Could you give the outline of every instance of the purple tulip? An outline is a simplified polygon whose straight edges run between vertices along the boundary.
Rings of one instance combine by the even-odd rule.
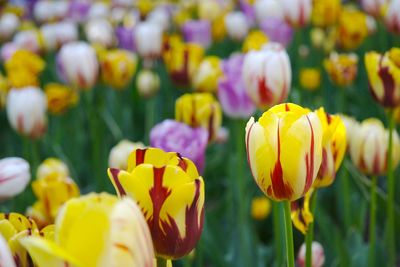
[[[70,3],[68,13],[68,17],[72,20],[76,22],[81,22],[85,20],[91,6],[91,2],[90,1],[80,0],[72,0]]]
[[[120,26],[116,28],[116,36],[118,41],[118,45],[120,48],[128,50],[134,52],[136,51],[134,36],[134,28],[132,27],[126,27]]]
[[[240,0],[239,3],[241,11],[243,12],[247,19],[248,25],[252,26],[255,24],[256,20],[256,16],[254,6],[249,3],[245,0]]]
[[[153,127],[150,133],[150,145],[170,152],[177,152],[193,161],[197,167],[200,173],[201,173],[204,167],[205,155],[205,151],[208,141],[208,131],[200,127],[198,128],[193,128],[183,123],[178,122],[174,120],[167,119]]]
[[[268,36],[270,41],[277,42],[281,44],[286,47],[291,42],[293,35],[293,28],[287,23],[282,19],[274,17],[270,17],[265,19],[260,23],[260,27],[263,32]]]
[[[190,42],[197,43],[201,45],[206,48],[211,44],[211,25],[209,21],[205,20],[193,20],[186,22],[182,27],[182,31],[186,42]]]
[[[223,61],[222,68],[224,73],[224,77],[219,80],[218,89],[218,97],[223,110],[226,115],[232,118],[247,118],[253,114],[256,108],[250,99],[247,95],[242,78],[242,66],[244,58],[243,54],[234,54],[228,59]]]

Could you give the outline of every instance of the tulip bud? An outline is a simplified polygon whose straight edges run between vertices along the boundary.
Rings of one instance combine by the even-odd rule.
[[[3,267],[16,267],[15,262],[12,255],[7,243],[3,236],[0,233],[0,265]]]
[[[293,26],[296,27],[301,27],[305,26],[308,22],[311,14],[312,6],[311,0],[282,0],[282,4],[284,16],[285,20]]]
[[[334,52],[330,54],[329,58],[324,60],[324,66],[330,78],[333,83],[339,86],[345,87],[351,85],[355,79],[357,75],[358,69],[358,59],[357,55],[353,53],[347,54],[338,54]]]
[[[249,31],[249,27],[245,16],[242,12],[238,11],[234,12],[232,12],[226,15],[225,18],[225,26],[229,37],[236,41],[240,41],[244,39]]]
[[[0,160],[0,200],[4,200],[15,196],[19,194],[25,189],[28,184],[30,180],[30,170],[28,162],[21,158],[14,157],[5,158]]]
[[[108,20],[102,19],[92,19],[86,24],[85,29],[86,36],[88,41],[92,44],[99,44],[104,47],[111,47],[114,42],[114,31],[112,26]]]
[[[400,48],[393,48],[382,55],[376,52],[370,52],[366,53],[364,59],[369,81],[369,87],[372,94],[376,101],[386,108],[392,108],[400,105],[400,79],[398,73],[400,73]]]
[[[65,85],[53,83],[48,83],[50,84],[46,84],[44,89],[47,99],[47,103],[49,112],[55,115],[59,115],[65,112],[69,107],[74,106],[78,102],[79,98],[78,93]]]
[[[39,179],[45,178],[49,176],[56,176],[67,177],[70,175],[68,167],[65,163],[60,160],[56,158],[48,158],[45,160],[38,166],[36,174],[36,178]]]
[[[21,89],[11,89],[7,98],[7,114],[8,120],[12,127],[14,129],[20,134],[35,139],[42,137],[46,131],[47,127],[47,119],[46,115],[47,105],[46,95],[39,88],[33,87],[26,87]]]
[[[200,238],[204,217],[204,181],[199,175],[193,162],[186,158],[182,158],[178,153],[172,152],[168,153],[156,148],[136,149],[128,158],[128,170],[109,169],[108,174],[119,196],[129,196],[137,202],[145,216],[152,235],[153,242],[157,256],[169,259],[177,259],[186,255],[193,249]]]
[[[221,65],[220,59],[215,56],[208,56],[203,59],[196,71],[194,75],[192,83],[195,90],[202,92],[216,92],[218,84],[218,80],[222,74]]]
[[[272,207],[271,202],[268,198],[264,197],[255,197],[257,198],[253,198],[251,205],[251,215],[253,219],[258,220],[263,220],[268,217],[269,213],[270,215],[271,209]]]
[[[149,70],[143,69],[137,74],[137,77],[136,84],[139,95],[145,98],[150,98],[156,94],[159,90],[160,85],[160,81],[159,77],[156,73]]]
[[[162,47],[162,35],[163,33],[161,28],[158,24],[151,22],[140,22],[135,28],[134,36],[136,44],[137,51],[140,56],[146,59],[150,59],[157,58],[161,55]]]
[[[400,34],[400,0],[391,0],[389,4],[384,20],[388,29],[392,32],[396,34]]]
[[[312,259],[311,266],[314,267],[321,267],[325,264],[325,259],[324,250],[321,244],[315,241],[313,241],[311,247],[312,253],[311,251]],[[305,243],[304,242],[300,248],[297,258],[297,265],[298,263],[300,267],[305,267],[306,247]]]
[[[140,142],[138,142],[134,143],[128,140],[121,140],[117,145],[112,148],[109,155],[108,164],[110,168],[115,168],[123,170],[127,170],[127,163],[129,155],[136,149],[141,148],[145,148],[144,144]]]
[[[243,66],[243,77],[247,92],[247,93],[251,99],[259,108],[264,109],[276,104],[281,103],[286,100],[291,86],[291,69],[289,57],[282,45],[275,43],[268,43],[261,51],[251,51],[246,54]]]
[[[282,19],[283,17],[283,8],[281,2],[277,0],[257,0],[254,4],[255,11],[257,20],[260,24],[264,19],[271,18],[277,18]]]
[[[246,53],[251,50],[261,50],[264,45],[269,42],[268,36],[263,32],[259,30],[252,30],[247,36],[244,41],[242,47],[242,51]]]
[[[323,133],[321,123],[318,117],[315,113],[294,104],[288,103],[284,103],[273,107],[264,113],[257,123],[252,117],[248,122],[246,128],[246,147],[249,165],[253,176],[260,189],[270,198],[277,201],[286,200],[293,201],[301,197],[308,192],[316,177],[322,160],[322,137]]]
[[[389,133],[384,127],[381,121],[375,118],[371,118],[363,121],[354,134],[358,138],[352,138],[350,145],[350,155],[353,162],[363,173],[370,175],[382,175],[386,172],[387,166],[388,141]],[[397,132],[393,129],[393,142],[392,167],[395,169],[399,162],[400,158],[400,140]]]
[[[338,32],[337,37],[337,41],[339,46],[347,50],[353,50],[357,48],[361,45],[368,34],[367,16],[362,12],[356,9],[352,9],[348,8],[349,9],[343,9],[339,18]]]
[[[136,55],[128,51],[120,49],[110,51],[106,52],[104,56],[102,57],[101,62],[102,77],[105,83],[111,86],[116,89],[122,89],[128,85],[132,78],[136,70],[137,64],[137,59]]]
[[[336,24],[339,18],[342,8],[341,4],[342,0],[328,0],[330,1],[322,0],[313,0],[312,15],[312,24],[316,26],[317,27],[325,27],[332,26]]]
[[[0,18],[0,40],[8,40],[16,31],[20,24],[20,20],[19,19],[15,14],[11,13],[4,13]]]
[[[59,52],[57,56],[57,70],[60,77],[67,82],[73,86],[77,87],[80,89],[90,89],[96,83],[99,69],[99,65],[96,54],[95,50],[91,46],[84,42],[78,41],[80,42],[73,42],[63,45]]]
[[[313,91],[319,88],[321,83],[321,73],[319,69],[317,68],[304,68],[300,70],[299,78],[301,87],[307,90]]]

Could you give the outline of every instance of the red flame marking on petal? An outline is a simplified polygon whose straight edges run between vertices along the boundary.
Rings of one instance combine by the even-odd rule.
[[[118,192],[120,196],[124,196],[127,195],[124,189],[119,180],[118,175],[120,171],[119,169],[111,168],[109,170],[111,174],[113,180],[117,188]]]
[[[140,164],[144,163],[145,158],[145,154],[147,149],[137,149],[135,153],[136,153],[136,166],[140,165]]]
[[[262,77],[262,78],[258,80],[258,92],[260,97],[260,101],[262,105],[270,104],[272,101],[273,97],[271,89],[267,86],[267,80],[265,76]]]

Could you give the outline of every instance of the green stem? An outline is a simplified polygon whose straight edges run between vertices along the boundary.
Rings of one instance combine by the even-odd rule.
[[[348,169],[343,168],[341,178],[341,194],[343,201],[344,213],[344,217],[345,229],[349,229],[348,228],[351,224],[351,218],[350,201],[349,196],[350,198],[349,178],[349,174],[347,170]]]
[[[315,210],[317,194],[317,190],[315,190],[311,197],[310,202],[310,210],[313,215],[314,219],[313,222],[310,223],[306,234],[306,267],[311,267],[312,265],[312,242],[314,238],[314,223],[316,218],[315,214]]]
[[[281,203],[277,202],[273,202],[272,208],[273,214],[273,222],[274,238],[275,250],[276,266],[280,267],[283,265],[282,242],[283,236],[282,238],[282,233],[281,224],[282,226],[281,219]]]
[[[376,266],[375,263],[375,245],[376,235],[375,231],[376,221],[376,208],[377,210],[376,202],[376,198],[377,176],[375,175],[371,177],[371,186],[370,207],[370,214],[369,235],[369,240],[370,244],[369,245],[368,262],[370,267]]]
[[[394,266],[396,261],[395,227],[394,208],[395,181],[393,166],[392,162],[393,140],[393,132],[395,124],[394,116],[392,111],[388,111],[389,129],[388,153],[387,158],[387,167],[388,189],[388,194],[387,217],[387,233],[389,249],[389,266]]]
[[[287,266],[290,267],[294,267],[294,254],[293,235],[293,231],[292,227],[291,214],[290,201],[284,201],[284,205],[285,225],[286,245],[287,259]]]
[[[167,265],[167,260],[163,258],[159,257],[157,257],[157,267],[166,267]]]

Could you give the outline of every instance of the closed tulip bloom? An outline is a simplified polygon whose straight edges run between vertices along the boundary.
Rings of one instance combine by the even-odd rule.
[[[140,96],[146,98],[150,98],[155,95],[159,91],[160,87],[160,79],[157,73],[154,72],[150,70],[143,69],[138,72],[136,80],[136,85],[138,92]]]
[[[43,41],[42,36],[39,30],[35,28],[33,29],[19,31],[15,34],[13,38],[13,41],[19,48],[24,49],[30,51],[34,53],[39,53],[42,51],[43,45]]]
[[[100,63],[101,65],[101,69],[102,77],[105,83],[111,86],[116,89],[122,89],[126,87],[131,80],[136,70],[137,64],[137,59],[136,55],[128,51],[120,49],[117,49],[106,52],[102,58]]]
[[[111,168],[116,168],[122,170],[126,170],[128,166],[127,165],[129,155],[135,150],[139,148],[143,149],[144,148],[145,148],[144,144],[140,142],[135,143],[125,139],[123,140],[122,140],[110,150],[110,152],[108,162],[108,166]]]
[[[192,127],[201,127],[205,128],[208,132],[209,136],[208,137],[210,141],[214,140],[216,138],[218,131],[221,126],[222,118],[221,108],[219,104],[211,94],[207,93],[195,93],[191,94],[186,94],[177,99],[175,105],[175,119],[178,121],[183,122],[187,124]]]
[[[347,50],[351,50],[356,49],[360,46],[368,34],[368,30],[367,17],[364,13],[356,9],[344,9],[341,13],[339,18],[338,35],[338,45]]]
[[[21,244],[28,250],[34,262],[39,266],[43,267],[66,266],[83,266],[87,267],[108,266],[122,267],[127,266],[155,266],[153,261],[154,255],[150,233],[139,207],[131,200],[127,198],[120,200],[116,197],[105,193],[97,194],[93,193],[69,201],[65,204],[57,217],[55,225],[54,240],[49,240],[36,236],[25,237],[20,240]]]
[[[265,109],[286,100],[291,86],[291,69],[289,57],[283,46],[277,43],[268,43],[261,51],[251,51],[246,54],[243,66],[243,73],[242,73],[247,92],[252,101],[261,109]]]
[[[292,39],[294,30],[293,29],[284,19],[280,18],[270,17],[272,18],[267,18],[260,22],[260,28],[268,37],[270,41],[279,43],[285,47],[287,47],[291,41]]]
[[[257,197],[252,199],[251,208],[251,215],[253,219],[258,220],[263,220],[268,217],[271,212],[272,205],[270,200],[264,196],[260,197]]]
[[[299,78],[301,87],[307,90],[313,91],[319,88],[321,83],[321,73],[319,69],[317,68],[304,68],[300,70]]]
[[[392,0],[389,4],[386,14],[384,19],[388,29],[392,32],[396,34],[400,34],[400,0]]]
[[[20,21],[18,17],[15,14],[11,13],[3,13],[3,14],[0,18],[0,40],[8,40],[15,32],[19,26],[20,25]]]
[[[253,177],[260,188],[267,196],[274,200],[280,201],[285,200],[294,201],[305,195],[311,187],[317,175],[322,159],[322,140],[323,132],[320,120],[316,114],[295,104],[285,103],[273,107],[264,113],[257,123],[252,117],[248,122],[246,128],[246,147],[248,160]]]
[[[388,140],[389,136],[389,132],[384,127],[381,121],[371,117],[370,119],[364,120],[358,128],[357,134],[357,138],[352,138],[350,145],[350,155],[353,162],[358,168],[359,170],[368,175],[381,175],[385,174],[387,167]],[[393,134],[393,149],[392,160],[393,168],[395,169],[399,162],[400,158],[400,141],[397,133],[394,129]]]
[[[311,267],[321,267],[325,264],[325,259],[324,250],[321,244],[315,241],[313,241],[311,245],[311,250],[312,258]],[[305,261],[306,255],[306,246],[304,242],[300,248],[297,258],[297,264],[301,267],[305,267],[306,265]]]
[[[370,91],[377,102],[387,108],[392,108],[398,106],[400,103],[400,48],[393,48],[384,54],[380,54],[376,52],[369,52],[365,54],[364,60],[368,76]]]
[[[282,4],[284,16],[285,20],[294,27],[301,27],[305,26],[308,22],[309,21],[312,9],[312,5],[311,0],[282,0],[281,2]]]
[[[0,160],[0,201],[11,198],[21,193],[25,189],[28,184],[30,180],[30,168],[28,162],[21,158],[13,157],[9,157]]]
[[[3,236],[0,233],[0,265],[4,267],[16,267],[15,262],[12,255],[7,243]]]
[[[104,19],[92,19],[86,24],[85,29],[86,36],[88,41],[92,44],[98,44],[104,47],[110,47],[113,45],[114,41],[114,32],[113,28],[111,24],[108,20]]]
[[[54,83],[50,83],[45,85],[44,89],[47,99],[47,103],[49,112],[55,115],[59,115],[63,113],[70,107],[74,106],[78,102],[79,96],[77,92],[66,86],[61,84]]]
[[[158,24],[151,22],[141,22],[135,27],[134,38],[136,43],[136,47],[138,54],[142,57],[146,59],[158,58],[161,54],[162,48],[162,34],[163,36],[162,28]]]
[[[312,187],[305,195],[305,196],[293,202],[291,202],[291,218],[292,222],[296,229],[298,229],[302,234],[306,235],[308,230],[309,225],[314,221],[314,217],[310,210],[310,199],[313,193],[314,189]]]
[[[386,5],[387,5],[388,0],[361,0],[361,5],[364,11],[371,15],[375,17],[380,17],[380,16],[382,13],[382,8]]]
[[[313,187],[317,188],[321,187],[325,187],[331,185],[335,178],[337,172],[343,160],[347,145],[346,140],[346,129],[345,125],[341,119],[339,115],[334,115],[328,114],[322,107],[316,111],[321,122],[323,130],[322,151],[322,162],[316,179],[314,182]]]
[[[134,38],[134,28],[132,27],[119,26],[115,29],[118,46],[119,47],[123,49],[128,50],[133,52],[136,51],[136,46]]]
[[[201,45],[205,48],[207,48],[211,45],[212,39],[211,28],[211,24],[209,21],[205,20],[191,20],[187,22],[182,26],[182,30],[185,41],[188,42],[196,43]]]
[[[269,41],[268,36],[263,32],[259,30],[253,30],[248,34],[243,43],[242,50],[245,53],[251,50],[261,50],[264,45]]]
[[[57,49],[63,45],[69,42],[76,41],[78,38],[78,28],[75,23],[69,22],[64,21],[64,22],[44,24],[41,28],[41,34],[42,32],[44,46],[47,51],[51,51]]]
[[[357,75],[358,69],[358,59],[357,55],[353,53],[349,54],[337,54],[336,52],[332,52],[328,58],[324,60],[324,66],[330,78],[333,83],[339,86],[344,87],[351,85],[355,79]]]
[[[57,71],[61,78],[70,84],[80,89],[89,89],[94,86],[97,80],[99,69],[99,65],[96,54],[95,50],[91,46],[84,42],[78,41],[80,42],[73,42],[63,45],[59,52],[57,56]]]
[[[339,18],[342,7],[341,4],[341,0],[313,0],[312,15],[312,22],[314,26],[321,27],[326,27],[331,26],[336,24]]]
[[[341,114],[339,115],[346,128],[346,136],[347,150],[349,153],[349,147],[352,142],[352,138],[357,138],[358,128],[360,125],[360,123],[352,117]]]
[[[129,196],[138,203],[147,221],[152,237],[157,256],[169,259],[178,259],[188,254],[193,249],[200,238],[203,225],[204,213],[204,183],[193,162],[186,158],[182,158],[178,153],[168,152],[155,148],[142,149],[135,150],[128,159],[128,171],[123,171],[116,169],[108,169],[109,176],[119,196]]]
[[[229,13],[225,17],[225,26],[229,37],[236,41],[240,41],[244,39],[246,36],[249,30],[249,26],[247,20],[245,16],[242,12],[238,11],[237,11]]]
[[[45,160],[38,166],[36,174],[36,178],[39,179],[44,178],[48,176],[57,176],[68,177],[70,174],[68,167],[64,162],[57,158],[48,158]]]
[[[222,76],[221,61],[219,57],[213,56],[207,56],[202,61],[194,74],[192,81],[193,86],[196,91],[205,92],[212,92],[210,93],[216,92],[218,84],[218,79]]]
[[[26,87],[21,89],[11,89],[8,94],[6,107],[8,120],[13,129],[14,129],[20,134],[35,139],[42,137],[46,131],[47,127],[47,119],[46,115],[47,105],[46,95],[39,88],[33,87]]]
[[[254,4],[255,12],[257,21],[260,23],[264,20],[268,18],[275,18],[282,19],[284,18],[282,2],[277,0],[256,0]]]

